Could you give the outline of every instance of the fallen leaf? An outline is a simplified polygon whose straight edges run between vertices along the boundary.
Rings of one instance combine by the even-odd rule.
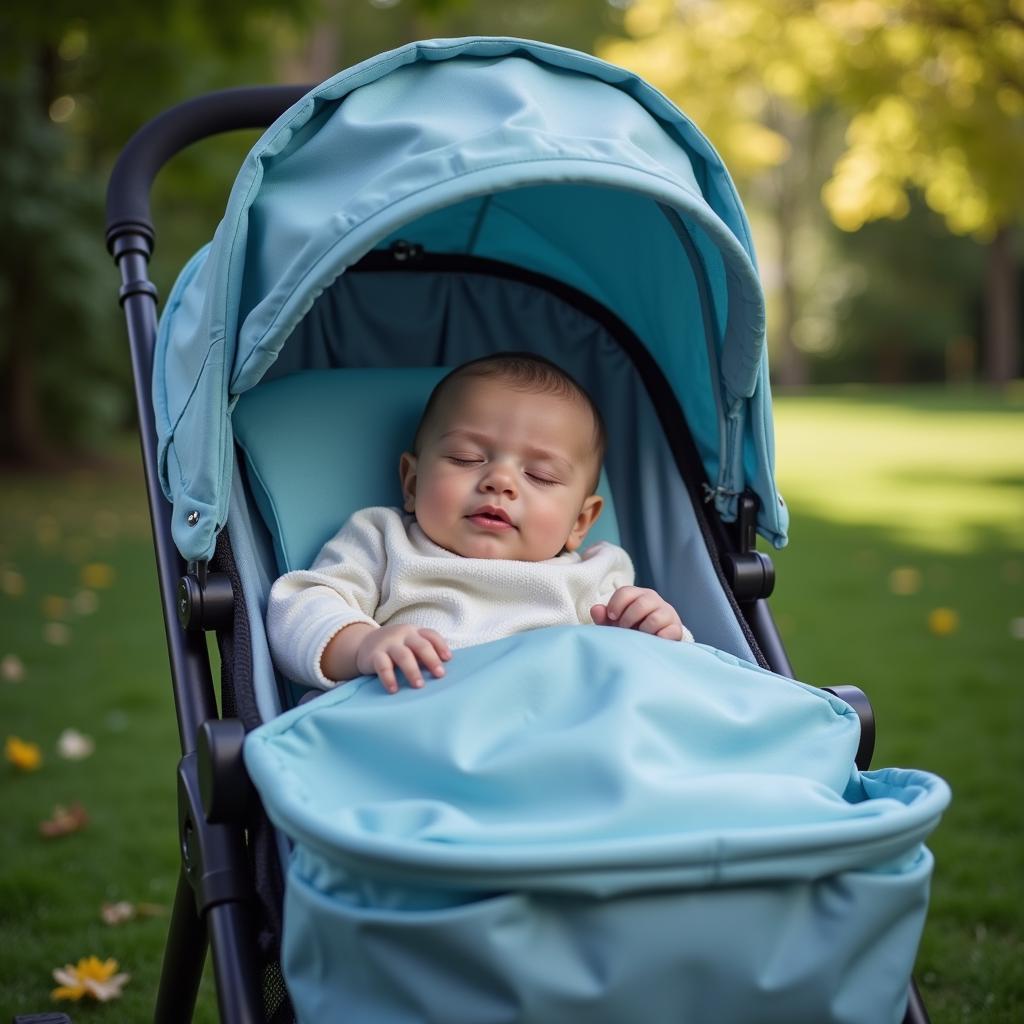
[[[917,568],[909,566],[901,566],[892,570],[889,575],[889,587],[891,592],[899,596],[908,596],[917,592],[921,585],[921,573]]]
[[[133,919],[136,914],[134,905],[127,901],[118,901],[113,903],[103,902],[100,913],[102,920],[107,924],[112,926],[120,924]]]
[[[95,592],[86,588],[77,592],[72,599],[71,604],[72,608],[77,615],[89,615],[94,613],[98,607],[98,598]]]
[[[35,771],[39,768],[42,762],[41,750],[37,744],[21,740],[18,736],[7,736],[5,744],[5,756],[8,762],[20,771],[25,772]]]
[[[1013,638],[1019,640],[1024,640],[1024,617],[1018,617],[1011,620],[1010,625],[1010,633]]]
[[[57,805],[50,819],[40,823],[39,828],[40,833],[46,838],[57,838],[82,830],[88,823],[89,819],[87,813],[80,803],[76,802],[69,807]]]
[[[65,624],[61,622],[49,622],[44,625],[43,633],[44,641],[52,646],[65,646],[70,642],[71,636],[70,628]]]
[[[46,595],[41,602],[41,607],[44,617],[50,620],[55,620],[65,618],[68,603],[65,597],[54,595]]]
[[[103,589],[111,586],[113,582],[115,573],[112,567],[105,563],[94,562],[86,564],[81,571],[80,577],[82,585],[88,589]]]
[[[928,618],[928,625],[931,632],[938,636],[945,636],[953,633],[959,628],[959,615],[955,610],[947,608],[936,608],[931,611]]]
[[[101,907],[101,916],[105,923],[112,926],[121,924],[139,917],[148,917],[162,915],[166,909],[163,905],[143,902],[133,903],[124,900],[111,903],[104,903]]]
[[[13,654],[9,654],[4,656],[0,664],[0,675],[5,681],[13,683],[21,682],[25,673],[24,664],[18,656]]]
[[[0,575],[0,587],[7,596],[16,597],[20,596],[24,593],[25,587],[24,577],[20,573],[13,569],[5,568]]]

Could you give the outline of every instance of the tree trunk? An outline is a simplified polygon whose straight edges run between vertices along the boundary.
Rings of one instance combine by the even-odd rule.
[[[777,314],[772,334],[774,352],[771,364],[773,385],[798,388],[809,384],[809,370],[807,356],[794,342],[795,329],[802,312],[802,299],[795,255],[796,235],[803,219],[807,188],[816,142],[806,118],[797,116],[783,104],[773,104],[769,111],[768,125],[789,140],[792,154],[770,175],[769,205],[774,219],[777,247]]]
[[[9,341],[0,364],[0,457],[4,462],[32,468],[57,468],[62,461],[49,442],[43,421],[35,369],[37,349],[43,341],[34,334],[33,303],[40,301],[34,267],[26,260],[11,268],[9,277],[10,297],[9,318],[5,326],[9,333]],[[37,116],[47,118],[56,93],[57,53],[52,47],[42,47],[36,55],[38,94]]]
[[[779,312],[775,335],[777,342],[777,357],[773,365],[775,382],[782,387],[805,387],[809,377],[806,357],[794,342],[794,330],[799,314],[800,301],[794,277],[793,241],[796,224],[794,204],[786,193],[788,188],[782,187],[776,207],[776,219],[778,234]]]
[[[985,375],[989,384],[1001,389],[1018,376],[1020,369],[1020,312],[1016,262],[1014,257],[1012,231],[1009,225],[1002,225],[988,248],[986,275],[984,328]]]

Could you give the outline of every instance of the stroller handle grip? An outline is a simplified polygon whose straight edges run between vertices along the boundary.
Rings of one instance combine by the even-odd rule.
[[[113,254],[116,240],[126,234],[140,234],[148,238],[150,250],[156,237],[151,219],[149,199],[151,186],[158,172],[172,157],[192,143],[215,134],[242,129],[265,128],[311,89],[313,85],[274,85],[226,89],[199,96],[170,108],[142,126],[127,143],[112,171],[106,196],[106,238],[108,249]]]

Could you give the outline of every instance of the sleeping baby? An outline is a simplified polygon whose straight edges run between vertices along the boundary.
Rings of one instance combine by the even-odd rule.
[[[673,641],[693,639],[673,607],[652,590],[635,587],[632,563],[623,549],[605,541],[580,550],[603,505],[596,492],[605,446],[605,429],[598,409],[582,387],[551,361],[526,353],[508,353],[476,359],[452,371],[435,387],[423,412],[411,452],[402,453],[399,468],[405,510],[376,506],[355,513],[321,551],[311,568],[282,575],[272,587],[267,612],[267,638],[280,672],[303,684],[326,687],[363,675],[377,675],[389,693],[398,690],[399,672],[412,687],[422,687],[424,670],[439,678],[453,650],[545,626],[589,623],[635,629]]]

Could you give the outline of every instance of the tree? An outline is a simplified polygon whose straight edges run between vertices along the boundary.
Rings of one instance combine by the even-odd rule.
[[[1019,365],[1019,301],[1012,234],[1024,217],[1024,196],[1018,173],[1024,162],[1024,1],[1012,0],[702,0],[683,6],[667,0],[637,0],[625,18],[629,39],[610,43],[604,51],[610,58],[638,68],[689,109],[715,116],[708,134],[742,175],[748,167],[740,137],[746,136],[768,166],[783,167],[792,157],[791,139],[771,119],[777,109],[804,114],[841,110],[849,121],[843,148],[820,195],[830,216],[841,229],[853,231],[872,219],[904,217],[909,209],[909,192],[918,190],[954,233],[969,234],[990,245],[989,282],[986,294],[986,362],[990,379],[999,385],[1017,374]]]
[[[65,2],[9,5],[0,46],[0,92],[4,105],[4,145],[0,158],[0,315],[6,328],[0,340],[0,458],[25,465],[58,465],[125,419],[129,405],[128,360],[116,306],[116,275],[103,246],[103,201],[106,179],[116,154],[137,126],[170,104],[210,88],[268,77],[276,19],[299,17],[304,7],[281,0],[228,0],[203,10],[183,0],[159,0],[143,5],[119,1],[87,8]],[[172,172],[185,177],[191,211],[222,209],[225,185],[199,161],[183,157]],[[184,254],[173,243],[164,252],[179,266]]]

